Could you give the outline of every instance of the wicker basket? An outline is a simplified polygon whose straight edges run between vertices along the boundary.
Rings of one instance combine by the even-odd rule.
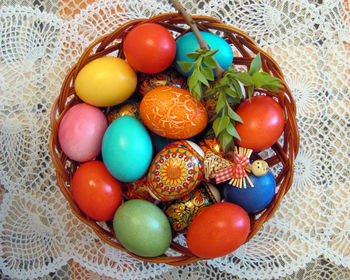
[[[80,163],[69,160],[60,147],[58,140],[58,129],[60,121],[67,110],[77,103],[81,102],[75,93],[73,84],[78,72],[90,61],[109,54],[124,58],[122,47],[122,40],[130,29],[141,23],[151,22],[160,24],[178,36],[189,30],[182,16],[176,13],[159,15],[148,19],[140,19],[131,21],[121,26],[111,33],[101,37],[91,44],[84,52],[77,63],[66,76],[59,95],[53,106],[51,113],[51,123],[52,133],[50,139],[50,152],[53,163],[56,168],[57,183],[61,191],[68,201],[74,214],[84,223],[93,229],[103,241],[116,248],[127,252],[132,256],[140,260],[157,263],[165,263],[171,265],[185,265],[202,259],[193,255],[188,249],[172,241],[171,248],[181,254],[181,256],[172,256],[164,255],[152,258],[141,257],[133,254],[117,242],[111,223],[102,224],[92,220],[82,213],[74,201],[69,187],[73,174]],[[200,30],[213,32],[217,32],[234,48],[234,64],[242,66],[247,69],[256,53],[261,52],[262,70],[282,80],[284,86],[283,91],[273,94],[266,92],[265,93],[276,98],[284,110],[286,121],[282,144],[275,143],[271,150],[273,155],[266,160],[270,166],[279,165],[278,173],[274,173],[278,190],[273,200],[266,209],[257,215],[251,215],[251,229],[248,240],[254,236],[260,228],[275,212],[284,196],[291,186],[293,177],[293,162],[299,147],[299,138],[296,123],[296,110],[295,103],[278,65],[270,56],[260,49],[253,40],[241,31],[225,24],[214,18],[203,16],[194,16],[197,25]]]

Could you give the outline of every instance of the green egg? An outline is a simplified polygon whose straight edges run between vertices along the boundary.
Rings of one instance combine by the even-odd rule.
[[[145,257],[154,257],[162,255],[170,246],[172,237],[170,224],[165,214],[157,206],[150,202],[139,199],[134,199],[123,203],[118,209],[115,214],[113,222],[113,227],[117,238],[124,247],[134,254]]]

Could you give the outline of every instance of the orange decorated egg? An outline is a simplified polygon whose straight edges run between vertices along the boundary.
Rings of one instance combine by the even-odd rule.
[[[149,170],[147,180],[149,193],[155,198],[162,201],[167,201],[179,198],[192,191],[202,181],[204,169],[203,162],[204,153],[198,145],[190,141],[182,140],[169,144],[157,154],[152,163]]]
[[[189,138],[201,132],[206,127],[208,120],[208,116],[205,107],[186,90],[173,86],[163,86],[152,89],[143,98],[140,105],[140,114],[143,122],[150,130],[159,135],[167,138],[180,139]]]

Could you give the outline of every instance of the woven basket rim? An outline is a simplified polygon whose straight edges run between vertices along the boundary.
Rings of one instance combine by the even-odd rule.
[[[127,31],[139,24],[150,22],[158,23],[175,32],[182,33],[189,31],[189,27],[184,28],[185,23],[183,17],[177,13],[165,13],[150,18],[133,20],[123,24],[110,33],[99,37],[84,50],[78,61],[67,74],[62,84],[60,93],[53,105],[50,116],[51,128],[51,133],[49,141],[49,149],[51,158],[56,170],[56,177],[59,188],[71,207],[73,214],[85,224],[94,230],[97,235],[106,243],[113,247],[126,252],[133,257],[146,262],[161,263],[172,265],[185,265],[204,259],[193,255],[186,247],[172,241],[171,248],[182,255],[178,256],[170,256],[164,255],[157,257],[149,258],[137,256],[126,249],[115,240],[115,236],[111,225],[103,226],[84,215],[74,201],[69,188],[73,173],[79,164],[69,160],[61,150],[58,139],[58,132],[59,124],[65,112],[74,105],[81,102],[75,94],[73,85],[76,76],[83,66],[93,59],[117,52],[118,56],[123,58],[122,45],[120,41],[125,35]],[[253,39],[239,29],[225,24],[213,17],[196,15],[192,16],[200,30],[216,30],[225,34],[225,39],[242,55],[235,57],[233,63],[248,67],[253,57],[249,54],[261,54],[263,71],[268,72],[282,80],[284,87],[283,94],[273,94],[259,90],[262,94],[267,94],[276,98],[283,108],[286,119],[286,124],[283,136],[283,144],[276,143],[271,148],[275,155],[267,160],[269,165],[282,164],[282,169],[275,180],[278,190],[269,206],[257,215],[251,215],[251,230],[247,242],[255,235],[261,227],[276,211],[283,197],[288,191],[292,183],[294,171],[294,161],[299,149],[299,136],[296,121],[296,106],[292,95],[284,79],[281,69],[273,58],[257,46]]]

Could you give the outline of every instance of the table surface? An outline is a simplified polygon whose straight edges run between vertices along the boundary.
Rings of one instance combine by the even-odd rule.
[[[42,0],[2,0],[0,6],[0,168],[1,201],[0,216],[1,279],[235,279],[350,279],[350,97],[350,18],[348,1],[324,0],[271,1],[267,0],[219,0],[181,1],[190,14],[210,15],[242,30],[252,37],[263,50],[271,55],[280,66],[295,99],[297,107],[297,118],[300,135],[300,150],[295,162],[295,174],[292,188],[284,198],[274,217],[266,223],[256,236],[230,256],[180,267],[150,264],[137,261],[101,242],[93,231],[73,216],[67,203],[56,185],[55,171],[48,152],[48,141],[50,133],[49,113],[66,73],[76,62],[83,51],[93,40],[132,19],[143,18],[175,10],[167,0]]]

